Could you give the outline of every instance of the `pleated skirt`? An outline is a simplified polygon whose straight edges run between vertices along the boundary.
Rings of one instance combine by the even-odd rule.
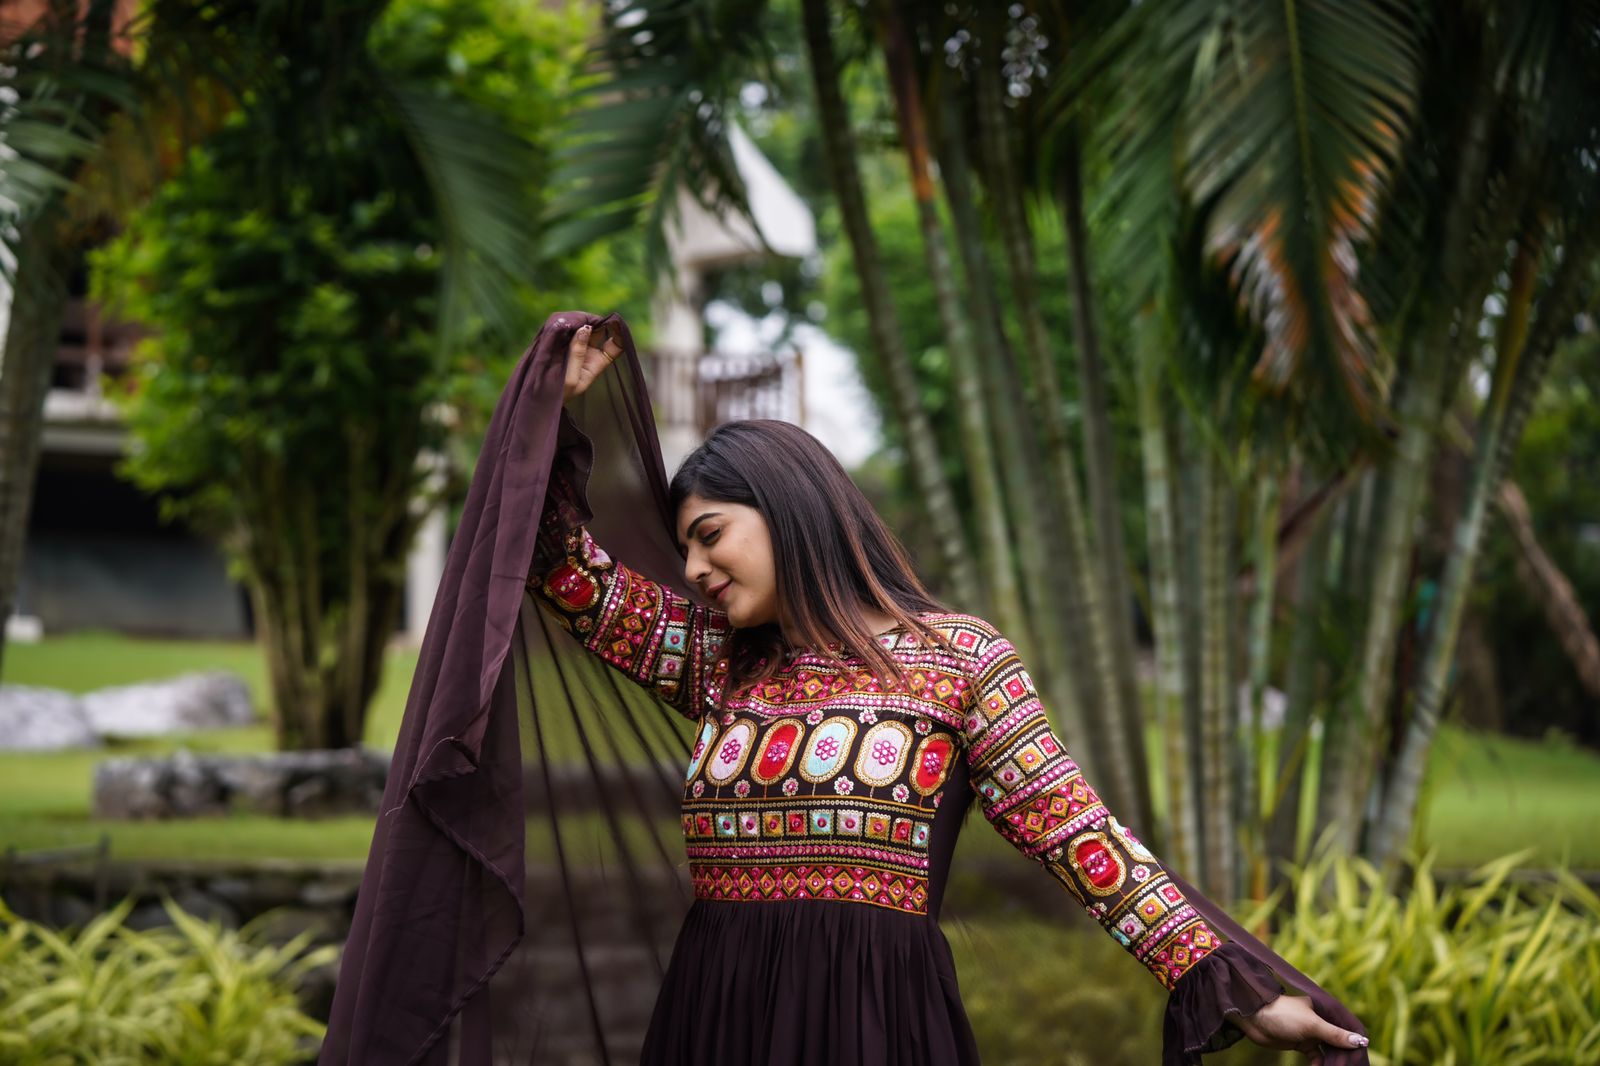
[[[961,1002],[950,946],[935,919],[847,901],[799,900],[751,902],[695,900],[680,931],[648,1029],[641,1061],[649,1066],[914,1066],[972,1066],[979,1061],[974,1037]]]

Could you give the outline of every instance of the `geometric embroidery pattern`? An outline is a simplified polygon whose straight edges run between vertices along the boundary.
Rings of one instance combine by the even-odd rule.
[[[959,613],[929,613],[921,617],[949,646],[925,644],[909,630],[882,635],[879,640],[906,670],[908,686],[885,687],[858,658],[840,662],[800,648],[774,677],[729,696],[720,714],[712,714],[727,666],[720,653],[730,628],[725,614],[696,604],[609,557],[581,524],[587,510],[558,463],[552,473],[527,584],[535,599],[592,653],[700,725],[686,775],[681,822],[696,898],[752,903],[799,899],[856,902],[925,915],[930,901],[928,874],[935,815],[946,795],[952,764],[964,763],[969,786],[987,821],[1020,852],[1042,865],[1089,914],[1169,989],[1220,943],[1149,850],[1111,815],[1053,728],[1029,673],[1010,642],[980,617]]]

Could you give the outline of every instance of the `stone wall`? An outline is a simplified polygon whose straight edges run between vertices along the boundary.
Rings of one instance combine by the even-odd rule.
[[[377,813],[388,773],[389,755],[365,749],[347,749],[248,755],[195,754],[183,749],[172,756],[108,758],[96,764],[92,805],[94,817],[114,820],[189,817],[243,813],[281,817],[304,818]]]

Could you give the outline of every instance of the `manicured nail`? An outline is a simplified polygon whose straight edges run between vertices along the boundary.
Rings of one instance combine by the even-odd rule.
[[[1359,1034],[1352,1034],[1352,1042],[1353,1046],[1362,1047],[1368,1046],[1369,1042],[1368,1038]]]

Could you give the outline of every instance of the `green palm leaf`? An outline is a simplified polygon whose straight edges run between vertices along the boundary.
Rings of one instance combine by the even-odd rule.
[[[560,192],[547,209],[544,253],[557,256],[584,243],[637,227],[644,229],[646,268],[655,273],[667,264],[666,233],[676,218],[679,197],[685,191],[707,211],[749,213],[746,194],[728,139],[728,125],[741,85],[769,69],[770,51],[764,35],[749,28],[763,17],[765,4],[736,3],[731,0],[639,0],[609,9],[603,38],[593,51],[592,80],[581,92],[593,102],[576,112],[552,182]]]
[[[1419,27],[1402,11],[1379,0],[1261,0],[1216,6],[1198,45],[1182,135],[1179,167],[1185,194],[1202,210],[1206,252],[1226,266],[1237,295],[1266,335],[1255,376],[1270,387],[1337,385],[1362,416],[1371,417],[1383,380],[1372,320],[1359,284],[1358,250],[1368,240],[1408,130],[1417,85]]]

